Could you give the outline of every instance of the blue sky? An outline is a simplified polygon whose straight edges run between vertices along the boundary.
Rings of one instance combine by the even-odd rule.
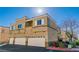
[[[37,9],[32,7],[33,8],[29,7],[31,8],[27,7],[0,7],[0,26],[9,26],[10,24],[15,22],[17,18],[22,18],[23,16],[27,16],[29,18],[36,16],[40,15],[39,14],[37,11]],[[63,20],[71,18],[78,20],[79,20],[79,8],[75,7],[50,7],[48,8],[43,8],[43,12],[44,10],[46,14],[47,13],[56,21],[59,26],[61,25],[59,24],[61,24]]]

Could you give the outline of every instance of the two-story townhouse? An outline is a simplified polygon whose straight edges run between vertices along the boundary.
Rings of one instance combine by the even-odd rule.
[[[48,42],[51,41],[57,41],[58,40],[57,35],[57,27],[56,23],[48,14],[44,14],[44,15],[37,16],[29,19],[26,17],[20,18],[22,19],[17,19],[15,23],[13,24],[11,24],[10,29],[10,35],[9,40],[9,44],[13,44],[16,45],[14,44],[22,45],[31,46],[44,47],[48,47],[49,46]]]

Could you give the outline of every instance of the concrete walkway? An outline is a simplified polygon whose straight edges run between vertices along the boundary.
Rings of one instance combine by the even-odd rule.
[[[46,49],[53,51],[58,51],[69,52],[79,52],[79,48],[58,48],[54,47],[50,47]]]

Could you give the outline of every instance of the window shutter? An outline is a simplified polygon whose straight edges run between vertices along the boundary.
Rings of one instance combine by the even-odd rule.
[[[42,25],[44,25],[44,19],[42,19]]]
[[[10,30],[12,30],[12,27],[10,27]]]
[[[35,26],[37,26],[37,20],[35,20]]]
[[[10,29],[11,30],[15,30],[16,29],[15,26],[11,26]]]
[[[14,25],[13,30],[15,30],[16,29]]]

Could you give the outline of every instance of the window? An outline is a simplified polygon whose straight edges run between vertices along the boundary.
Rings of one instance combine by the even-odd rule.
[[[44,19],[40,19],[35,21],[35,25],[44,25]]]
[[[18,29],[22,29],[22,24],[19,24],[18,27]]]
[[[42,21],[41,20],[37,20],[37,25],[41,25],[42,23]]]
[[[11,26],[10,29],[11,30],[15,30],[15,26]]]

